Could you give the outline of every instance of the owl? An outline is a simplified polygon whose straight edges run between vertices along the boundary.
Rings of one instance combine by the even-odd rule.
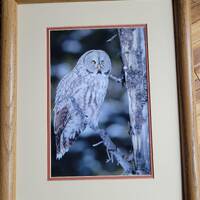
[[[107,53],[101,50],[90,50],[83,54],[79,59],[76,65],[70,73],[65,75],[61,80],[58,85],[56,91],[55,103],[54,110],[54,131],[56,142],[56,159],[60,160],[66,152],[68,152],[70,148],[87,126],[88,126],[94,129],[98,127],[98,125],[100,110],[105,98],[108,86],[110,71],[111,73],[111,62],[110,58]]]

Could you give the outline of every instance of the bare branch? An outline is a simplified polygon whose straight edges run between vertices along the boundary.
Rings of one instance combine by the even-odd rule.
[[[101,141],[97,143],[92,145],[94,147],[96,147],[102,144],[104,142],[102,141]]]
[[[122,152],[112,141],[105,130],[97,128],[91,127],[92,128],[99,134],[102,140],[102,141],[106,148],[109,161],[113,162],[113,155],[117,161],[121,166],[123,168],[124,172],[123,174],[128,174],[126,175],[132,174],[133,169],[131,165],[126,159],[128,156],[123,153]],[[77,115],[80,115],[82,124],[82,128],[83,126],[84,128],[86,123],[89,124],[87,121],[87,116],[85,116],[81,109],[73,97],[68,98],[68,102],[73,108]],[[100,143],[96,144],[97,145],[101,144]]]
[[[114,156],[117,161],[122,167],[124,170],[124,174],[128,175],[133,173],[133,168],[126,158],[127,157],[129,157],[123,153],[112,141],[105,130],[101,129],[98,129],[97,132],[100,136],[103,142],[106,147],[108,154],[108,158],[110,153],[110,155],[111,155],[109,159],[110,160],[113,162],[113,160],[112,156]]]
[[[117,36],[117,34],[114,35],[106,41],[108,43],[113,41]]]
[[[111,74],[109,77],[110,79],[118,83],[122,83],[122,78],[119,78]]]

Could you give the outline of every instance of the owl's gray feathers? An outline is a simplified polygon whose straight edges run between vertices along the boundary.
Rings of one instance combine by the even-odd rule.
[[[69,74],[65,75],[59,83],[56,92],[54,112],[54,132],[56,137],[56,141],[57,159],[60,159],[69,149],[73,144],[78,137],[84,130],[87,126],[94,127],[98,127],[99,115],[100,109],[102,105],[107,91],[109,75],[111,70],[111,62],[109,57],[105,51],[99,50],[90,50],[83,54],[79,59],[75,67]]]

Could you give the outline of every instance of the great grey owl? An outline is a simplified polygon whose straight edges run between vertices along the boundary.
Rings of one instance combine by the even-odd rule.
[[[54,131],[56,139],[56,158],[60,160],[63,156],[69,149],[78,137],[84,130],[88,126],[92,128],[97,128],[98,126],[99,117],[100,109],[103,103],[107,90],[109,79],[109,75],[111,71],[111,61],[107,53],[101,50],[90,50],[83,54],[79,59],[75,67],[70,73],[65,75],[59,83],[56,92],[54,112]]]

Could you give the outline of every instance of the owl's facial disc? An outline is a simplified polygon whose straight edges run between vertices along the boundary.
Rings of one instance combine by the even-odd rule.
[[[92,75],[93,74],[99,76],[109,76],[111,69],[111,62],[109,57],[104,51],[100,50],[92,50],[94,51],[90,51],[86,56],[84,60],[84,62],[86,65],[86,71],[87,73]]]

